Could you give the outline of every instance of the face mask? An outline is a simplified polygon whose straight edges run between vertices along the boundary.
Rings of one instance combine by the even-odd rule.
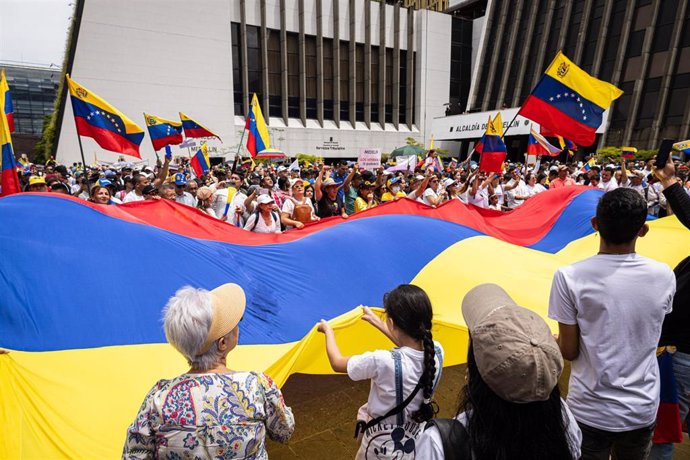
[[[394,193],[398,193],[400,191],[400,187],[396,186],[395,186],[391,188],[391,191]]]

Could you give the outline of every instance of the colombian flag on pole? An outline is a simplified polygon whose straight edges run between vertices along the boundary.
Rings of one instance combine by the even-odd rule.
[[[209,171],[211,165],[210,160],[208,154],[208,148],[206,143],[204,142],[190,162],[190,164],[195,173],[197,177],[201,177]]]
[[[206,128],[202,126],[181,112],[178,113],[180,117],[186,138],[191,138],[215,137],[222,141],[220,137]]]
[[[4,196],[20,192],[21,188],[17,172],[18,164],[14,156],[9,126],[8,119],[4,111],[0,111],[0,126],[1,176],[0,183],[2,188],[0,196]],[[10,93],[4,91],[0,91],[0,106],[5,106],[5,97]],[[4,82],[4,72],[2,81]]]
[[[8,84],[6,78],[4,68],[0,72],[0,93],[2,93],[4,97],[4,101],[2,105],[8,124],[10,133],[14,133],[13,105]]]
[[[602,123],[602,114],[623,92],[611,84],[592,77],[569,60],[560,50],[541,79],[523,105],[519,112],[523,116],[562,136],[569,138],[579,145],[589,146],[594,143],[596,131]]]
[[[475,151],[481,153],[480,166],[480,170],[490,172],[502,172],[502,166],[506,156],[506,147],[502,139],[503,133],[502,117],[500,111],[492,121],[489,116],[486,132],[479,142],[475,147]]]
[[[246,145],[248,150],[253,158],[256,157],[257,153],[269,148],[270,148],[270,142],[268,130],[260,107],[258,99],[254,92],[246,121],[245,129],[249,131]]]
[[[144,115],[148,131],[151,138],[154,150],[158,151],[168,145],[176,145],[182,143],[183,139],[182,132],[182,124],[183,123],[164,119],[144,113]]]
[[[89,137],[93,138],[101,148],[115,152],[140,158],[139,147],[144,137],[144,130],[114,107],[89,90],[74,81],[67,75],[66,77],[71,98],[72,106],[78,135]]]

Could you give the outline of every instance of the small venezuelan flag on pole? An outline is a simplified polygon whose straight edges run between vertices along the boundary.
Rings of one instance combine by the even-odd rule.
[[[209,156],[208,155],[208,148],[206,143],[204,142],[191,160],[190,165],[195,173],[197,177],[201,177],[209,171],[211,165]]]
[[[250,153],[252,158],[256,157],[257,153],[270,148],[270,140],[268,130],[256,94],[254,93],[249,109],[249,112],[246,119],[246,123],[245,127],[248,131],[247,143],[246,145],[247,149]]]

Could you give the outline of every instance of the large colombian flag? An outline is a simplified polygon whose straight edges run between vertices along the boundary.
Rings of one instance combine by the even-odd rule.
[[[186,138],[191,138],[215,137],[221,140],[219,136],[214,133],[193,120],[180,111],[179,114]]]
[[[93,138],[102,149],[140,158],[139,147],[144,137],[144,130],[114,107],[89,90],[74,81],[67,75],[66,77],[70,93],[73,111],[78,135],[89,137]]]
[[[485,133],[474,149],[481,154],[480,165],[480,170],[483,171],[501,173],[507,153],[507,150],[502,138],[503,132],[502,118],[499,112],[493,120],[489,117]]]
[[[6,115],[10,133],[14,133],[13,103],[12,100],[4,69],[0,70],[0,91],[4,96],[4,102],[0,107],[2,107],[5,114]]]
[[[611,84],[592,77],[569,60],[560,50],[541,79],[523,105],[519,113],[549,130],[574,141],[578,145],[589,146],[594,143],[596,131],[602,123],[602,114],[623,92]]]
[[[13,194],[22,191],[17,172],[18,164],[14,156],[8,119],[4,111],[0,111],[0,148],[1,152],[0,161],[1,175],[0,182],[2,196]],[[0,107],[5,106],[5,98],[9,96],[9,92],[0,91]],[[10,224],[11,221],[4,221]],[[4,72],[2,76],[4,82]]]
[[[268,130],[256,95],[254,92],[246,120],[245,130],[246,128],[248,130],[248,134],[246,146],[251,155],[252,158],[256,157],[257,153],[270,148],[270,142]]]
[[[166,342],[160,313],[168,298],[184,284],[210,289],[230,281],[240,284],[246,292],[247,306],[241,326],[239,345],[227,358],[231,369],[265,371],[281,386],[292,373],[332,374],[322,339],[313,326],[322,318],[331,319],[340,347],[347,356],[393,346],[383,335],[362,320],[359,305],[381,306],[383,294],[401,283],[413,283],[428,292],[434,309],[433,337],[444,345],[447,366],[462,363],[466,357],[469,336],[458,307],[467,291],[478,284],[498,281],[517,302],[545,318],[553,273],[559,267],[596,254],[599,243],[589,222],[603,191],[575,186],[540,193],[509,214],[475,207],[454,200],[435,209],[405,198],[345,218],[333,217],[284,234],[259,234],[245,231],[186,206],[165,200],[153,200],[108,207],[54,194],[23,193],[0,199],[0,222],[10,222],[0,228],[0,347],[12,350],[0,358],[0,458],[117,458],[121,453],[126,431],[149,388],[159,379],[176,376],[189,369],[184,359]],[[672,216],[651,222],[649,234],[638,241],[638,253],[674,266],[690,253],[690,233]],[[174,260],[174,269],[157,269],[149,263],[132,263],[131,248],[143,248],[149,260]],[[367,270],[348,271],[347,284],[358,289],[343,289],[343,273],[357,255],[368,258]],[[390,238],[391,227],[405,234],[434,234],[433,238],[416,238],[403,242]],[[118,285],[99,267],[83,264],[83,260],[107,260],[107,272],[118,273]],[[291,280],[277,289],[275,280]],[[458,264],[457,260],[474,260],[473,264]],[[547,319],[554,331],[558,324]]]
[[[176,145],[183,142],[182,129],[182,123],[165,119],[144,113],[145,120],[149,134],[151,138],[154,150],[157,151],[168,145]]]

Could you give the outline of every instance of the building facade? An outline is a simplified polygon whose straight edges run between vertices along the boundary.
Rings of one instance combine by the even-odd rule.
[[[407,136],[427,143],[431,119],[444,115],[449,98],[452,18],[448,15],[369,0],[205,0],[202,7],[180,1],[162,11],[157,5],[144,2],[129,10],[106,0],[79,0],[67,71],[76,80],[143,125],[143,111],[174,120],[180,110],[220,135],[224,142],[209,141],[211,153],[232,158],[237,151],[245,152],[240,143],[250,98],[256,92],[269,127],[272,146],[293,155],[303,153],[327,157],[356,157],[360,148],[380,147],[385,153],[405,144]],[[66,161],[78,161],[79,150],[69,101],[63,93],[63,111],[58,117],[57,157]],[[109,160],[118,156],[101,150],[91,139],[82,139],[87,159],[97,152],[99,159]],[[150,142],[145,138],[141,150],[144,158],[155,158]]]
[[[561,50],[585,71],[620,88],[625,93],[611,105],[596,145],[633,145],[639,148],[657,148],[662,138],[687,139],[690,135],[690,8],[686,0],[497,0],[470,1],[464,0],[449,8],[457,16],[471,18],[478,10],[486,12],[466,106],[460,108],[471,113],[519,107],[536,84],[556,53]],[[460,115],[450,124],[463,125],[473,115]],[[516,140],[515,149],[523,152],[527,141],[524,137]],[[437,138],[452,138],[447,134],[435,133]],[[464,141],[462,149],[467,150],[469,141]],[[451,91],[461,92],[457,85]]]

